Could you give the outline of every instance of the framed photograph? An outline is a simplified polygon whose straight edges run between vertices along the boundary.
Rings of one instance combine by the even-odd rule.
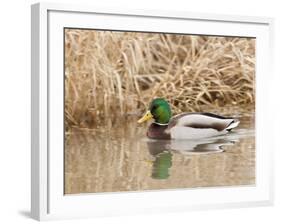
[[[176,12],[111,9],[98,9],[94,7],[39,3],[32,6],[32,190],[31,207],[32,217],[39,220],[107,216],[202,209],[271,205],[273,201],[273,154],[271,108],[272,53],[273,45],[272,32],[274,19],[268,18]]]

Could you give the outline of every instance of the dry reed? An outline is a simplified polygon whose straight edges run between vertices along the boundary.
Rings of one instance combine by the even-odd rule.
[[[66,126],[83,126],[90,127],[106,120],[123,118],[129,115],[140,115],[145,109],[153,97],[164,97],[171,103],[174,114],[183,111],[199,111],[203,110],[218,111],[226,107],[235,107],[242,110],[247,106],[253,111],[255,100],[255,84],[254,80],[255,68],[255,39],[251,38],[204,36],[148,33],[102,31],[70,29],[65,29],[65,118]]]

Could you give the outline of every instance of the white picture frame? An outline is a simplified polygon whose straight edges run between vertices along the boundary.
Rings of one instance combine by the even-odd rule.
[[[32,20],[32,137],[31,199],[31,213],[33,218],[39,220],[106,216],[160,212],[182,211],[200,209],[239,207],[273,205],[273,152],[274,148],[269,130],[273,124],[270,115],[271,101],[269,100],[272,93],[270,89],[273,73],[272,69],[273,31],[273,18],[206,14],[199,13],[136,10],[114,9],[98,9],[94,7],[44,3],[38,3],[31,6]],[[63,70],[63,39],[62,32],[65,27],[92,28],[120,30],[153,31],[215,35],[246,36],[256,37],[257,41],[256,46],[257,51],[256,78],[256,156],[257,163],[256,170],[256,185],[248,186],[167,190],[139,192],[105,193],[76,195],[70,196],[63,193]]]

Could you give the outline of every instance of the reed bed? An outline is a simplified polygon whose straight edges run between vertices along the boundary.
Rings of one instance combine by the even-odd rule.
[[[170,103],[175,114],[184,111],[222,111],[226,108],[237,108],[234,110],[243,111],[245,107],[253,111],[255,103],[255,38],[205,36],[164,34],[154,33],[119,32],[71,29],[65,29],[65,118],[66,126],[92,127],[105,121],[123,119],[132,115],[140,115],[147,107],[152,99],[156,97],[165,97]]]

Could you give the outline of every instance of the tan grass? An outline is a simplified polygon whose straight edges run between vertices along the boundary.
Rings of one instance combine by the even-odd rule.
[[[246,107],[254,109],[255,97],[255,84],[254,80],[255,68],[255,39],[247,38],[162,34],[152,33],[118,32],[70,29],[66,29],[65,34],[65,114],[67,127],[74,125],[79,126],[93,126],[110,119],[118,119],[134,114],[142,113],[154,97],[164,97],[171,103],[174,113],[185,111],[200,111],[204,110],[219,111],[226,107],[234,107],[242,110]]]

